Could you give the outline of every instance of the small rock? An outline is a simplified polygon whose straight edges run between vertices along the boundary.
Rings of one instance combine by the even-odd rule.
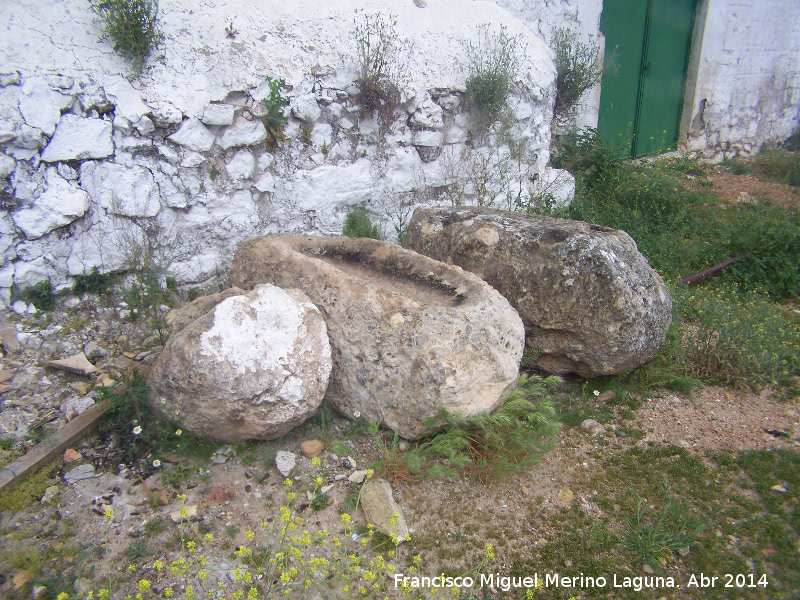
[[[322,452],[324,448],[324,444],[319,440],[314,439],[312,440],[308,440],[301,442],[300,449],[303,455],[307,458],[312,458],[318,456]]]
[[[76,391],[80,394],[85,396],[89,391],[89,385],[84,382],[73,382],[69,384],[72,389]]]
[[[595,420],[591,419],[585,419],[581,424],[581,428],[586,431],[590,433],[595,437],[604,433],[606,430],[604,426]]]
[[[296,464],[296,460],[297,456],[293,453],[285,451],[278,451],[276,455],[275,461],[278,471],[285,477],[289,477]]]
[[[688,449],[692,447],[691,446],[686,440],[679,440],[678,444],[680,447]]]
[[[649,564],[645,563],[643,566],[643,571],[647,574],[651,575],[654,574],[654,570],[652,568]]]
[[[782,485],[774,485],[770,488],[774,491],[781,493],[787,493],[787,491],[788,491],[786,487]]]
[[[75,580],[73,587],[74,590],[77,595],[84,597],[92,590],[92,583],[89,579],[81,577],[81,578]]]
[[[230,455],[235,451],[229,446],[225,446],[216,450],[214,455],[212,458],[212,462],[216,464],[224,464],[227,460]]]
[[[357,470],[352,473],[348,478],[348,480],[354,483],[358,484],[363,482],[367,474],[366,470]]]
[[[615,398],[615,392],[612,390],[606,390],[608,391],[602,393],[597,396],[597,401],[606,402]]]
[[[680,548],[678,551],[679,555],[683,557],[687,557],[690,552],[690,548],[688,547],[684,547],[686,548]]]
[[[401,439],[398,444],[398,449],[402,452],[406,452],[409,448],[409,443],[407,440]]]
[[[76,483],[78,481],[91,478],[95,476],[94,466],[91,464],[84,464],[76,467],[65,473],[64,478],[67,483],[72,484]]]
[[[81,459],[82,457],[81,453],[71,448],[65,451],[62,459],[65,464],[73,463]]]
[[[427,7],[427,1],[425,0],[413,0],[415,5],[419,8],[423,8]]]
[[[55,499],[59,496],[59,487],[56,485],[47,487],[40,501],[43,504],[53,504]]]
[[[100,359],[104,359],[109,356],[109,352],[105,349],[100,346],[94,341],[89,341],[84,348],[84,354],[88,360]]]
[[[81,352],[65,359],[51,361],[47,361],[45,364],[50,367],[65,371],[83,375],[88,375],[99,371],[95,366],[90,363],[83,352]]]
[[[377,530],[387,535],[395,535],[399,541],[405,541],[409,536],[409,531],[403,515],[400,508],[394,500],[390,484],[382,479],[370,479],[363,485],[361,492],[361,505],[368,523],[373,524]]]
[[[192,520],[197,518],[198,512],[197,505],[188,505],[178,510],[171,512],[170,516],[173,521],[177,523],[181,522],[183,520]]]
[[[357,464],[355,460],[350,456],[347,456],[342,459],[342,466],[346,468],[356,469],[357,468]]]
[[[13,586],[16,591],[23,587],[33,579],[33,575],[31,572],[24,570],[18,572],[13,576],[12,581]]]
[[[564,564],[566,568],[571,568],[573,565],[573,561],[570,559],[566,559]]]
[[[574,493],[568,488],[562,488],[559,492],[556,499],[556,503],[562,506],[569,506],[574,498]]]
[[[39,585],[35,585],[32,587],[31,594],[32,600],[39,600],[40,598],[47,597],[43,594],[47,590],[46,586]]]
[[[0,329],[0,342],[7,353],[16,352],[20,350],[21,346],[16,336],[16,331],[14,327],[8,327]]]

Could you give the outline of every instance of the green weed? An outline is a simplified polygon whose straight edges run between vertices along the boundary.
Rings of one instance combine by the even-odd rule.
[[[268,76],[264,79],[268,86],[270,91],[269,96],[261,100],[261,104],[267,109],[267,113],[261,118],[268,133],[267,147],[273,151],[277,146],[285,141],[283,131],[285,126],[288,121],[288,117],[284,113],[284,109],[290,102],[288,97],[282,95],[282,91],[287,87],[284,79],[273,79]]]
[[[469,70],[466,82],[466,96],[467,102],[479,122],[485,126],[495,121],[505,106],[513,84],[519,70],[522,40],[520,36],[508,34],[503,25],[498,32],[493,32],[488,24],[480,26],[476,42],[468,41],[463,44],[469,59]]]
[[[650,515],[648,504],[633,488],[629,490],[636,500],[636,515],[626,521],[627,526],[621,544],[622,548],[632,553],[637,563],[646,563],[654,568],[658,568],[658,559],[670,558],[677,551],[691,548],[697,536],[705,530],[706,524],[703,520],[693,517],[690,509],[682,503],[680,499],[671,492],[667,475],[664,475],[663,492],[667,501],[657,515]]]
[[[357,100],[368,116],[377,113],[385,125],[394,120],[400,103],[400,92],[403,76],[403,55],[406,50],[408,42],[400,38],[396,31],[396,20],[393,16],[385,17],[380,14],[366,14],[358,11],[355,21],[354,35],[356,44],[356,55],[358,63],[358,75],[356,82],[359,89]]]
[[[346,217],[342,235],[351,238],[368,238],[380,240],[382,237],[379,229],[371,220],[365,208],[349,211]]]
[[[558,121],[565,122],[575,115],[581,96],[588,90],[600,81],[601,73],[599,61],[599,46],[592,41],[586,43],[579,40],[576,32],[566,28],[560,27],[554,29],[551,44],[555,52],[557,73],[556,86],[556,96],[554,108],[554,116]]]
[[[754,170],[756,174],[767,180],[790,185],[795,187],[800,186],[800,152],[796,151],[791,151],[785,148],[770,146],[765,146],[755,158]]]
[[[121,56],[131,61],[132,67],[136,74],[140,73],[147,58],[162,38],[158,30],[158,0],[91,0],[91,10],[99,15],[105,26],[105,35],[113,40],[114,48]]]
[[[94,266],[88,274],[79,274],[74,277],[73,288],[73,294],[80,295],[87,293],[97,295],[102,295],[110,292],[110,287],[117,282],[118,276],[114,274],[104,273],[100,273],[97,266]]]

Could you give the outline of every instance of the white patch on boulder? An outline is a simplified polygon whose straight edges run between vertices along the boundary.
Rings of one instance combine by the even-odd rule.
[[[203,111],[202,122],[207,125],[226,126],[232,124],[234,117],[234,108],[232,105],[224,104],[208,104]]]

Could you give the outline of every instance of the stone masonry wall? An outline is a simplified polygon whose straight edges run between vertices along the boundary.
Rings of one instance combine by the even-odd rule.
[[[548,167],[555,70],[551,50],[518,19],[489,1],[443,0],[428,3],[350,0],[274,2],[161,0],[160,23],[164,37],[137,80],[103,35],[87,0],[18,1],[0,4],[0,214],[0,299],[9,304],[12,285],[24,288],[48,277],[57,289],[96,266],[103,272],[122,269],[144,245],[156,251],[180,284],[203,285],[218,281],[242,239],[273,232],[340,234],[347,211],[365,206],[391,237],[407,222],[415,204],[437,202],[478,202],[509,207],[543,182],[559,180]],[[463,41],[476,43],[481,24],[519,36],[524,53],[508,114],[486,134],[478,135],[463,98],[469,62]],[[408,42],[403,61],[400,109],[387,123],[357,105],[355,23],[357,11],[396,17],[395,36]],[[265,78],[285,78],[289,100],[286,142],[272,152],[268,147],[261,100],[270,94]]]

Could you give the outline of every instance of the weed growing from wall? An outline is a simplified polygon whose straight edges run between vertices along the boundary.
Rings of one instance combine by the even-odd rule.
[[[520,56],[523,50],[521,35],[509,35],[503,25],[498,32],[493,32],[487,24],[480,26],[477,42],[468,41],[463,43],[469,59],[469,74],[466,81],[466,98],[473,115],[479,123],[486,126],[496,120],[505,106],[520,66]]]
[[[382,237],[379,229],[371,220],[365,209],[359,209],[348,212],[342,234],[344,236],[352,238],[368,238],[380,240]]]
[[[158,12],[158,0],[91,0],[91,9],[97,14],[103,22],[105,27],[105,36],[112,40],[116,51],[122,56],[130,61],[134,72],[139,75],[148,56],[162,38],[157,26]]]
[[[269,149],[274,150],[277,146],[285,141],[283,131],[288,119],[284,113],[284,108],[288,105],[290,101],[288,97],[282,95],[282,91],[286,89],[285,79],[273,79],[268,76],[264,79],[268,85],[270,91],[269,96],[261,100],[261,104],[266,108],[267,112],[262,118],[268,137],[267,144]]]
[[[553,32],[551,44],[555,54],[557,71],[556,90],[556,96],[554,108],[554,117],[557,121],[562,123],[570,120],[575,116],[581,96],[600,81],[601,75],[599,60],[599,46],[593,41],[586,43],[579,40],[576,32],[566,28],[556,28]]]
[[[384,125],[391,123],[395,118],[400,103],[404,55],[408,45],[407,41],[400,39],[396,31],[396,18],[379,14],[358,13],[355,19],[354,35],[356,44],[356,53],[358,64],[358,76],[356,83],[359,89],[357,100],[368,116],[377,113]]]

